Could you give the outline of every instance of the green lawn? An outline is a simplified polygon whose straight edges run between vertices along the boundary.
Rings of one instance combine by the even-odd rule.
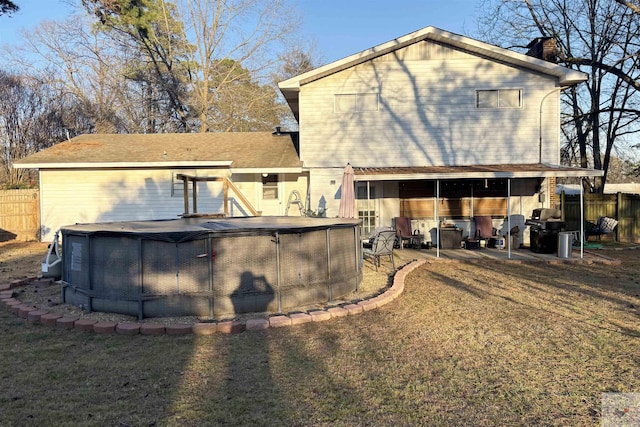
[[[0,425],[191,426],[216,425],[345,425],[395,426],[432,425],[600,425],[600,397],[603,392],[640,392],[640,277],[636,251],[624,251],[623,265],[564,265],[497,263],[485,266],[448,262],[430,262],[407,277],[405,292],[399,299],[379,309],[350,317],[292,327],[208,337],[145,337],[107,336],[32,325],[0,307]]]

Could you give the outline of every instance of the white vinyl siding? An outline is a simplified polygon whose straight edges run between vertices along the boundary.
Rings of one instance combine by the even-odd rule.
[[[544,102],[541,115],[539,110],[542,99],[556,88],[556,79],[527,71],[438,45],[431,59],[415,59],[401,50],[300,86],[300,112],[301,158],[307,167],[343,167],[349,162],[355,166],[380,167],[522,163],[539,163],[538,142],[542,133],[543,147],[543,162],[557,163],[559,150],[559,93],[552,93]],[[521,108],[480,109],[476,107],[476,93],[479,88],[516,88],[525,97],[520,100]],[[379,111],[375,114],[362,114],[355,112],[334,113],[334,95],[341,94],[378,93]],[[504,105],[510,105],[514,99],[508,94]]]
[[[171,219],[178,218],[184,211],[184,197],[172,197],[172,175],[177,170],[119,170],[44,170],[40,172],[42,241],[47,241],[53,239],[53,233],[63,226],[78,223],[87,223],[117,221]],[[222,182],[198,182],[198,213],[224,213]],[[256,209],[258,209],[261,196],[257,189],[261,184],[261,174],[233,174],[230,179]],[[285,174],[289,191],[295,189],[302,195],[306,194],[307,177],[300,177],[296,174]],[[250,215],[234,193],[229,191],[230,216],[243,216]],[[183,170],[182,173],[201,176],[214,176],[215,172],[203,170]],[[189,198],[190,210],[193,213],[192,198]],[[272,215],[278,212],[263,212],[264,215]]]
[[[43,228],[43,239],[47,240],[59,227],[70,224],[131,220],[175,219],[184,212],[184,201],[182,197],[171,197],[171,170],[79,170],[41,171],[41,221]],[[198,188],[198,212],[222,212],[222,183],[199,183]]]

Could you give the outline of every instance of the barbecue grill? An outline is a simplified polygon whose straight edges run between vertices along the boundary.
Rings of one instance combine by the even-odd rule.
[[[565,223],[561,218],[561,211],[557,209],[540,208],[533,210],[531,218],[526,220],[525,224],[530,226],[530,249],[535,252],[542,253],[552,253],[557,252],[558,244],[558,234],[565,225]]]

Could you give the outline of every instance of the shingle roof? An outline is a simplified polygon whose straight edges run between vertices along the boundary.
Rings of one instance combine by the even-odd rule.
[[[170,134],[84,134],[14,162],[14,166],[20,168],[85,167],[113,167],[129,165],[141,166],[150,165],[182,165],[187,164],[197,168],[198,163],[207,164],[229,165],[233,168],[240,169],[300,168],[303,163],[299,160],[291,134],[273,134],[269,132],[238,132],[234,133],[192,133]]]

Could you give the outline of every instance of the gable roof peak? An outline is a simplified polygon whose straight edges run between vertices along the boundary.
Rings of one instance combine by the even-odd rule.
[[[293,111],[297,116],[298,100],[298,93],[301,86],[363,63],[421,41],[435,41],[474,55],[480,56],[517,67],[557,78],[559,86],[570,86],[584,81],[588,78],[586,74],[537,58],[503,48],[465,36],[454,33],[431,26],[413,32],[309,71],[279,83],[279,87]]]

